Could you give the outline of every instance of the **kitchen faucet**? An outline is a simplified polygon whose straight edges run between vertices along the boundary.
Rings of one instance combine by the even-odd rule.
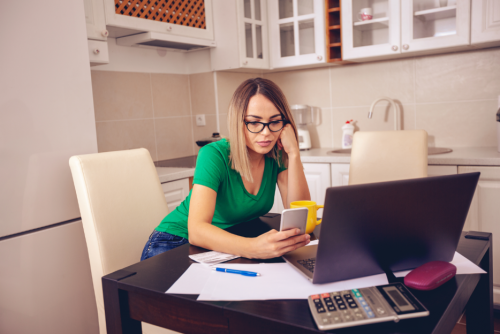
[[[389,101],[395,113],[394,120],[394,130],[400,130],[401,128],[400,126],[401,112],[398,107],[393,100],[387,97],[380,97],[373,102],[370,108],[369,115],[368,113],[368,118],[371,119],[372,118],[373,110],[376,104],[380,101],[384,100]]]

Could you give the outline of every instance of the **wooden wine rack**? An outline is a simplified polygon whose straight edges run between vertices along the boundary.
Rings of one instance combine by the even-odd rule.
[[[204,0],[192,0],[188,1],[184,0],[115,0],[115,13],[119,15],[129,16],[144,19],[192,27],[202,29],[206,29],[205,14],[205,7]]]
[[[326,18],[325,23],[326,29],[326,40],[327,58],[327,62],[342,62],[342,48],[341,25],[341,0],[325,0],[325,8]]]

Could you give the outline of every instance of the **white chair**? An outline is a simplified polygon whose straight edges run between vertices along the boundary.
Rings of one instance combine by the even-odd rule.
[[[387,131],[367,132],[359,131],[354,134],[353,141],[349,173],[349,185],[406,179],[423,177],[427,176],[428,155],[427,142],[427,133],[423,130],[406,130],[404,131]]]
[[[146,149],[129,150],[76,156],[71,157],[69,161],[79,204],[90,261],[92,277],[98,313],[100,334],[106,334],[106,327],[101,277],[115,271],[140,261],[142,250],[150,235],[168,213],[168,208],[154,164],[149,153]],[[143,333],[175,333],[149,324],[143,324]]]

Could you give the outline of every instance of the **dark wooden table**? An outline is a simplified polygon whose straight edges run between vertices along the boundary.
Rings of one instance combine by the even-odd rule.
[[[306,300],[238,301],[224,301],[218,302],[196,301],[197,295],[174,295],[165,293],[193,262],[188,258],[188,254],[195,254],[206,250],[188,244],[102,277],[107,329],[108,334],[127,333],[141,333],[141,321],[185,333],[319,333],[310,312]],[[492,258],[492,247],[491,234],[488,240],[465,239],[463,233],[458,246],[457,251],[489,273],[487,274],[459,275],[437,289],[428,292],[412,290],[417,299],[421,301],[430,312],[429,317],[355,327],[332,331],[336,333],[450,333],[465,309],[467,320],[467,333],[493,333]],[[268,215],[256,220],[234,226],[230,231],[236,234],[251,237],[256,236],[270,229],[279,227],[279,216]],[[230,262],[235,263],[255,263],[264,262],[240,258]],[[280,257],[268,262],[284,262]]]

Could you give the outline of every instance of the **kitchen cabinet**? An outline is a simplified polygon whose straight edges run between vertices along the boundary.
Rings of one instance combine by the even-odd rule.
[[[386,56],[396,56],[400,54],[400,47],[401,35],[400,10],[401,2],[398,0],[371,1],[365,0],[342,0],[341,5],[342,27],[343,60],[353,60]],[[371,8],[373,17],[371,20],[361,21],[357,17],[362,8]]]
[[[309,189],[312,201],[314,201],[319,205],[323,205],[325,197],[326,189],[331,186],[330,177],[330,164],[327,163],[325,164],[303,163],[304,171],[306,179]],[[275,198],[273,207],[270,212],[275,213],[281,213],[284,209],[282,198],[279,191],[278,187],[276,187]],[[318,213],[318,217],[322,217],[323,210],[319,210]]]
[[[394,58],[406,53],[414,53],[419,52],[423,54],[434,53],[442,49],[458,50],[467,48],[470,43],[470,0],[410,0],[406,1],[392,0],[358,0],[352,1],[342,0],[342,16],[343,20],[342,29],[344,60],[357,60]],[[371,8],[373,15],[373,19],[362,21],[358,17],[362,8]]]
[[[493,234],[493,244],[497,246],[500,242],[500,224],[498,223],[500,215],[500,206],[498,200],[500,197],[500,167],[474,166],[458,166],[458,173],[480,172],[481,173],[477,187],[468,214],[466,224],[468,230],[477,231],[489,232]],[[493,282],[494,304],[500,304],[500,266],[493,266]],[[499,247],[493,247],[493,259],[500,259],[500,251]]]
[[[471,15],[471,45],[483,44],[487,47],[500,45],[500,2],[497,0],[472,0]]]
[[[180,205],[189,194],[189,178],[163,183],[161,184],[164,194],[168,206],[169,212],[172,212],[176,207]]]
[[[207,40],[213,40],[212,0],[171,1],[163,0],[154,1],[144,0],[131,1],[125,0],[103,0],[104,2],[106,25],[119,28],[123,28],[141,32],[162,33],[166,35],[186,37],[189,38]]]
[[[326,63],[325,46],[325,26],[324,19],[325,5],[324,0],[284,0],[276,1],[268,1],[270,50],[271,56],[271,68],[277,68]]]
[[[107,41],[108,32],[106,28],[104,9],[102,0],[84,0],[84,7],[86,23],[87,33],[87,38],[94,40],[100,40]]]
[[[109,60],[108,45],[106,41],[88,40],[88,50],[89,56],[90,66],[95,66],[99,65],[108,64]]]
[[[92,66],[107,64],[109,63],[109,58],[107,41],[108,31],[106,28],[104,10],[103,4],[102,0],[84,0],[84,7],[86,23],[88,43],[88,52],[90,64]]]
[[[217,47],[211,49],[211,59],[212,67],[213,71],[241,68],[264,69],[269,69],[268,33],[267,20],[267,0],[232,0],[230,1],[216,1],[213,3],[214,23],[214,31],[217,38]]]
[[[401,53],[443,49],[448,48],[465,47],[470,44],[470,21],[471,13],[469,0],[437,1],[441,3],[445,6],[436,7],[436,1],[424,0],[401,1]]]

